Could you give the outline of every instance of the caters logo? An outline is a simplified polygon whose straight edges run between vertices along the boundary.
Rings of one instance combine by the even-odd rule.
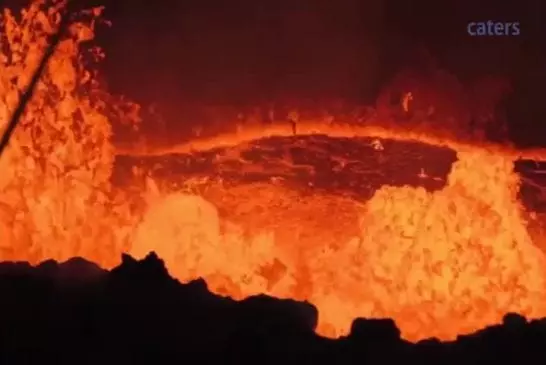
[[[498,22],[489,20],[485,21],[471,22],[467,24],[467,33],[471,36],[490,36],[494,37],[505,36],[516,36],[520,35],[520,22]]]

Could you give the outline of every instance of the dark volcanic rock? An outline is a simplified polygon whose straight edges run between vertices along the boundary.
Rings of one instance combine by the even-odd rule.
[[[49,261],[33,268],[23,263],[0,263],[0,364],[70,363],[85,364],[132,364],[205,363],[213,361],[221,363],[287,363],[376,364],[396,363],[423,364],[488,364],[497,361],[512,364],[546,362],[546,320],[528,321],[517,314],[507,314],[502,325],[493,326],[468,336],[462,336],[455,342],[445,343],[432,339],[413,344],[403,341],[393,321],[388,319],[355,319],[349,336],[336,340],[326,339],[314,334],[318,316],[317,310],[310,304],[272,298],[260,295],[239,302],[210,293],[203,279],[183,285],[169,276],[161,260],[153,253],[140,262],[124,254],[122,264],[109,273],[82,259],[73,259],[61,264]]]

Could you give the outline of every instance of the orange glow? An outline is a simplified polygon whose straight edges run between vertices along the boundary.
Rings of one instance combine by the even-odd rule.
[[[508,310],[532,317],[546,316],[546,258],[528,231],[524,209],[517,199],[519,176],[513,172],[514,159],[546,159],[545,150],[527,151],[474,141],[447,130],[414,125],[410,131],[398,127],[391,121],[371,121],[365,125],[342,126],[299,118],[298,134],[325,134],[332,138],[370,136],[380,139],[411,140],[454,149],[458,156],[443,190],[428,192],[422,188],[382,186],[368,202],[344,196],[316,192],[307,195],[274,182],[229,186],[214,178],[183,181],[177,191],[163,189],[159,180],[148,177],[146,187],[137,193],[122,190],[110,184],[115,154],[169,157],[168,153],[205,151],[222,146],[231,148],[235,156],[246,143],[270,136],[292,137],[292,128],[287,123],[241,128],[238,132],[197,139],[177,146],[120,148],[110,143],[112,110],[125,110],[124,119],[137,122],[138,105],[116,105],[96,80],[93,70],[85,70],[81,61],[82,43],[92,39],[94,20],[72,26],[72,38],[63,41],[50,64],[8,150],[0,161],[0,260],[25,260],[35,263],[50,258],[62,260],[79,255],[109,268],[119,263],[121,251],[141,258],[153,249],[163,259],[172,275],[184,282],[203,276],[212,291],[238,298],[260,293],[309,301],[319,308],[319,333],[330,337],[346,334],[354,317],[394,317],[405,338],[412,340],[435,336],[446,340],[499,321]],[[2,16],[4,53],[0,63],[0,124],[5,125],[45,46],[46,37],[58,21],[55,9],[43,10],[40,1],[35,1],[19,18],[5,11]],[[146,203],[137,210],[127,202],[135,193]],[[219,207],[229,208],[226,214],[219,214]],[[90,12],[94,19],[101,13],[97,10]],[[292,163],[286,159],[284,169],[289,169]],[[208,194],[196,194],[204,186]]]

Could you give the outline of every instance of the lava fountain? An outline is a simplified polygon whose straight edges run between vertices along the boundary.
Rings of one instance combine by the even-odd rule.
[[[517,312],[532,318],[546,316],[546,258],[529,232],[526,211],[518,197],[520,179],[513,166],[516,158],[545,159],[543,151],[520,152],[512,148],[467,141],[420,129],[404,130],[385,122],[372,121],[364,126],[336,125],[310,120],[299,123],[297,134],[337,146],[344,141],[367,143],[367,138],[451,150],[455,159],[444,181],[427,187],[390,183],[389,177],[366,198],[327,187],[316,188],[316,178],[303,188],[285,181],[301,173],[316,174],[316,169],[295,164],[293,155],[268,156],[256,147],[274,139],[306,151],[309,160],[317,160],[329,151],[293,135],[291,127],[280,124],[242,129],[235,133],[193,140],[178,146],[153,149],[122,150],[111,143],[112,119],[137,123],[138,106],[112,97],[99,82],[88,60],[100,60],[103,52],[89,45],[101,9],[82,12],[49,64],[9,147],[0,162],[0,203],[0,260],[25,260],[35,264],[46,259],[64,260],[79,255],[108,268],[117,264],[123,251],[140,258],[152,250],[162,257],[171,275],[184,282],[203,276],[212,291],[239,299],[259,293],[310,301],[319,309],[318,333],[333,337],[346,334],[355,317],[394,317],[405,338],[415,340],[435,336],[445,340],[499,321],[506,312]],[[4,9],[2,16],[0,71],[0,122],[5,125],[46,46],[47,36],[59,25],[58,2],[35,1],[17,16]],[[208,156],[211,170],[204,169],[198,180],[184,168],[173,186],[164,184],[163,178],[148,175],[144,186],[139,175],[124,176],[135,184],[114,184],[112,178],[121,155],[135,162],[152,157],[167,163],[183,157],[195,161]],[[350,181],[353,162],[370,160],[383,153],[374,141],[371,149],[351,157],[344,152],[328,170],[332,173],[345,171]],[[271,172],[269,179],[233,184],[218,175],[218,168],[236,177]],[[263,157],[259,163],[248,164],[248,153],[253,151]]]

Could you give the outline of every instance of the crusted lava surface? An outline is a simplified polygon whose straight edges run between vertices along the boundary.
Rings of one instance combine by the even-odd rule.
[[[368,200],[382,185],[422,187],[429,191],[443,189],[452,165],[457,159],[456,152],[446,147],[430,145],[422,142],[361,137],[341,138],[317,134],[288,137],[268,137],[231,147],[221,147],[199,152],[143,156],[117,155],[113,181],[121,187],[131,182],[131,167],[137,166],[174,189],[178,188],[185,180],[206,178],[212,181],[222,181],[223,186],[233,187],[263,183],[280,185],[302,193],[322,193],[338,195],[362,201]],[[536,211],[546,210],[546,204],[540,202],[541,186],[546,186],[545,175],[536,174],[538,164],[532,161],[520,160],[513,165],[522,178],[521,197],[526,207]],[[221,208],[222,202],[215,201],[214,196],[207,196],[207,190],[199,192],[210,199]]]
[[[414,344],[404,341],[393,321],[388,319],[354,319],[350,334],[336,340],[323,338],[313,333],[317,322],[317,310],[308,303],[276,299],[260,295],[237,301],[212,294],[203,279],[181,284],[170,277],[161,260],[153,252],[140,262],[124,254],[121,265],[108,272],[83,259],[75,258],[60,264],[49,260],[33,268],[26,263],[0,263],[0,364],[54,363],[103,364],[157,364],[217,361],[221,363],[277,363],[281,361],[313,363],[347,363],[472,364],[491,363],[502,360],[506,364],[543,363],[546,359],[546,320],[529,320],[514,314],[507,314],[502,325],[486,328],[470,335],[461,336],[454,342],[441,342],[431,338]]]

